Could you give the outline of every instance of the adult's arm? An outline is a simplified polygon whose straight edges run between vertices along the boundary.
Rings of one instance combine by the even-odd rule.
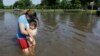
[[[28,33],[25,29],[25,16],[23,15],[19,17],[18,20],[20,30],[22,34],[28,35]]]
[[[25,27],[23,23],[19,23],[19,27],[22,34],[28,35],[29,33],[28,34],[27,30],[25,30]]]
[[[32,37],[32,34],[30,29],[28,25],[26,29],[27,31],[29,36]]]

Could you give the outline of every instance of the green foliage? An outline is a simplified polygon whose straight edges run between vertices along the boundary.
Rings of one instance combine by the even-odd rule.
[[[35,9],[40,9],[44,7],[40,5],[42,4],[39,4],[35,6],[37,8]]]
[[[70,2],[66,0],[62,0],[61,4],[60,5],[61,8],[64,9],[70,9],[71,7],[71,3]]]
[[[18,0],[20,1],[16,1],[14,4],[14,8],[21,8],[19,9],[31,8],[33,7],[32,2],[29,0]]]
[[[64,9],[68,8],[67,7],[67,1],[66,0],[62,0],[61,5],[60,7]]]
[[[13,9],[14,8],[25,9],[29,8],[27,9],[31,8],[44,9],[74,9],[87,8],[88,5],[90,5],[88,4],[94,0],[70,0],[72,1],[66,0],[61,0],[63,1],[57,0],[41,0],[41,4],[35,5],[33,5],[31,0],[20,0],[16,1],[13,5],[9,6],[5,6],[5,8],[9,8]],[[97,4],[96,5],[100,6],[100,0],[95,0],[93,1]],[[4,6],[2,0],[0,0],[0,8],[4,8]]]
[[[93,1],[94,1],[97,5],[99,1],[100,4],[99,0],[80,0],[82,6],[84,9],[87,5],[88,6],[89,3]]]
[[[60,0],[42,0],[41,5],[42,7],[48,9],[52,9],[59,8]]]
[[[62,0],[60,3],[60,0],[42,0],[42,1],[41,5],[37,6],[40,7],[48,9],[57,9],[61,8],[62,9],[80,9],[82,7],[81,4],[80,0],[72,0],[71,2],[67,0]]]
[[[4,8],[3,1],[4,0],[0,0],[0,9]]]
[[[100,0],[97,2],[97,6],[100,7]]]
[[[71,1],[72,7],[72,9],[80,9],[81,8],[81,4],[80,0],[73,0]]]
[[[4,8],[3,4],[0,4],[0,9]]]
[[[16,1],[14,4],[14,8],[22,8],[24,5],[22,1]]]

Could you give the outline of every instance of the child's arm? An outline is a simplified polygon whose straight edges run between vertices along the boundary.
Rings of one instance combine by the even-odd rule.
[[[26,30],[28,33],[29,37],[32,37],[31,31],[29,27],[29,24],[27,24],[27,26]]]
[[[32,34],[30,29],[27,29],[27,33],[28,32],[30,37],[32,37]]]

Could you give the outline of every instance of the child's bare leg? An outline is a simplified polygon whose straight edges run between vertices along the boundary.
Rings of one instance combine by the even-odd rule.
[[[30,55],[34,54],[33,53],[31,47],[32,45],[28,40],[29,48],[28,47]]]
[[[35,48],[36,42],[34,38],[32,38],[32,42],[28,41],[30,54],[33,55],[35,55]]]
[[[33,53],[34,56],[35,54],[35,50],[36,42],[34,38],[32,38],[33,40],[32,44],[31,49]]]

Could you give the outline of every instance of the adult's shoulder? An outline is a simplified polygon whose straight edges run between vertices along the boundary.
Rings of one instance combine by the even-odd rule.
[[[21,16],[18,17],[20,18],[25,18],[25,15],[21,15]]]
[[[24,22],[25,20],[25,15],[21,15],[20,17],[19,15],[18,22]]]

